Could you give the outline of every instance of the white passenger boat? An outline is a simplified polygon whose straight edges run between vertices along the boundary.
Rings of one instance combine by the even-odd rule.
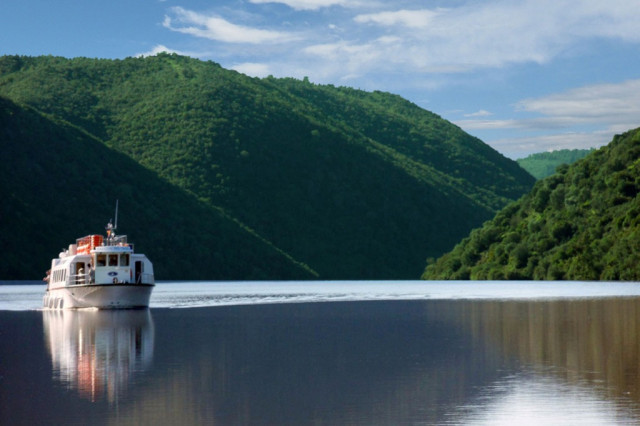
[[[126,235],[115,235],[116,226],[109,222],[106,229],[107,236],[97,235],[90,235],[77,239],[76,244],[71,244],[68,249],[60,253],[58,258],[52,260],[51,268],[46,275],[47,288],[43,300],[43,307],[54,309],[79,308],[96,308],[103,309],[148,307],[151,294],[155,284],[152,264],[145,255],[135,253],[133,245],[128,243]]]

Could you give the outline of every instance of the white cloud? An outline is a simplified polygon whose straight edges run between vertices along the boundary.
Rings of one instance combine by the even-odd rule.
[[[542,97],[522,100],[515,105],[516,112],[536,115],[520,119],[498,119],[472,118],[483,116],[474,114],[464,115],[470,119],[456,121],[457,125],[467,131],[490,131],[516,129],[522,131],[523,137],[498,139],[487,142],[496,149],[513,158],[518,158],[533,152],[562,149],[585,148],[600,146],[609,142],[615,133],[621,133],[630,129],[640,127],[640,79],[614,84],[600,84],[581,87]]]
[[[590,123],[608,123],[614,125],[623,125],[636,126],[640,125],[640,79],[627,81],[617,84],[607,84],[591,85],[544,97],[533,99],[526,99],[518,103],[517,108],[524,111],[537,113],[554,118],[559,121],[572,125]]]
[[[361,13],[355,15],[343,10],[331,15],[329,23],[322,12],[318,12],[318,20],[304,20],[304,30],[298,34],[278,29],[303,23],[288,17],[277,24],[270,20],[273,29],[265,29],[233,23],[215,14],[198,13],[179,7],[172,7],[163,25],[171,30],[203,38],[230,43],[260,44],[292,42],[286,52],[277,53],[278,66],[293,69],[308,68],[307,75],[335,81],[347,75],[397,74],[400,69],[405,75],[444,74],[463,73],[481,69],[499,68],[514,64],[546,63],[558,56],[596,38],[604,38],[640,42],[640,30],[636,23],[640,20],[640,9],[627,0],[524,0],[516,2],[505,0],[470,1],[443,8],[408,8],[409,2],[394,10],[378,1],[348,0],[250,0],[251,4],[280,3],[299,11],[314,11],[331,6],[358,9]],[[240,61],[267,63],[277,56],[272,52],[255,52],[245,55]],[[274,17],[265,12],[264,20]],[[377,12],[362,13],[364,9]]]
[[[332,43],[313,45],[304,48],[301,52],[312,57],[313,64],[313,74],[321,74],[322,77],[329,77],[339,73],[341,80],[356,78],[362,76],[367,70],[367,66],[377,66],[378,71],[382,70],[384,66],[384,60],[383,56],[387,48],[380,48],[394,44],[394,38],[383,38],[370,43],[360,44],[352,44],[342,41]]]
[[[277,31],[260,29],[234,24],[216,15],[199,13],[179,7],[173,7],[171,10],[173,17],[166,15],[163,25],[170,30],[208,39],[230,43],[247,43],[251,44],[278,43],[295,40],[298,37],[289,33]]]
[[[466,120],[456,120],[455,124],[467,131],[476,130],[498,130],[520,128],[524,128],[524,120],[502,119],[504,120],[497,119],[493,120],[481,119],[470,119]]]
[[[328,7],[336,5],[341,6],[352,6],[362,3],[358,1],[348,0],[250,0],[250,2],[255,4],[276,3],[284,4],[296,10],[317,10],[321,8]]]
[[[640,32],[636,24],[640,16],[640,9],[626,0],[612,0],[608,2],[593,0],[578,1],[572,0],[528,0],[516,2],[507,0],[482,1],[444,9],[428,9],[384,11],[375,13],[357,15],[354,19],[356,23],[374,25],[386,33],[393,32],[404,39],[403,48],[388,52],[384,55],[387,60],[410,64],[417,70],[446,72],[469,70],[485,67],[499,67],[509,64],[533,62],[538,64],[547,62],[577,42],[595,37],[620,39],[635,42],[640,41]]]
[[[626,130],[640,126],[640,79],[614,84],[603,84],[586,86],[542,97],[522,100],[516,104],[516,111],[538,114],[538,116],[519,119],[498,120],[474,119],[457,121],[456,123],[463,128],[471,130],[504,129],[513,128],[538,131],[586,126],[603,125],[613,131]],[[480,117],[484,115],[476,113],[464,115],[466,117]]]
[[[133,56],[139,57],[154,56],[160,53],[173,53],[184,56],[188,56],[196,58],[206,57],[211,54],[208,52],[193,52],[177,50],[169,48],[161,44],[154,46],[150,51],[141,53],[140,53]]]
[[[150,51],[142,53],[137,54],[134,56],[139,57],[154,56],[160,53],[166,52],[167,53],[174,53],[181,54],[181,53],[172,49],[170,49],[163,45],[159,44],[159,45],[154,46]]]
[[[235,70],[241,73],[254,77],[265,77],[273,73],[272,72],[270,66],[267,64],[261,63],[247,62],[232,66],[231,69]]]
[[[411,28],[426,28],[440,12],[439,11],[425,10],[397,10],[399,11],[383,12],[368,14],[362,14],[355,17],[354,21],[358,23],[373,23],[386,26],[399,25],[405,26]]]
[[[494,114],[490,112],[485,110],[480,110],[474,113],[464,114],[465,117],[484,117],[491,116]]]
[[[322,44],[309,46],[303,49],[304,53],[318,56],[330,60],[335,60],[348,58],[350,59],[338,64],[342,67],[355,63],[359,64],[368,63],[379,58],[379,50],[372,44],[354,45],[344,42]]]

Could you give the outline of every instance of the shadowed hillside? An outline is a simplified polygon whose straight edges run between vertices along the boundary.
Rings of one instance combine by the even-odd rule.
[[[164,181],[126,156],[114,151],[76,127],[46,117],[28,108],[22,108],[0,96],[0,140],[3,146],[0,161],[0,224],[0,247],[4,247],[0,271],[0,278],[37,279],[43,277],[50,264],[50,259],[78,237],[94,233],[104,233],[104,227],[113,215],[116,198],[120,201],[119,231],[127,235],[138,251],[145,253],[153,260],[157,279],[203,279],[213,277],[224,279],[302,279],[315,277],[314,271],[283,254],[238,223],[225,217],[223,213],[198,201],[192,196]]]

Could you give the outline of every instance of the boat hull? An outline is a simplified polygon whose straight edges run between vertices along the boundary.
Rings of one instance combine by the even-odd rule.
[[[148,307],[150,298],[154,285],[152,284],[89,284],[87,285],[78,285],[62,287],[48,290],[43,299],[43,307],[51,309],[79,309],[83,308],[116,309],[143,308]]]

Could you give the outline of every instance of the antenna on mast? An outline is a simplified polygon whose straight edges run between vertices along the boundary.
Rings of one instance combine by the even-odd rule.
[[[111,219],[109,222],[106,227],[108,241],[112,241],[115,236],[115,232],[114,232],[117,227],[118,206],[118,200],[116,200],[115,219],[115,226],[114,223],[113,225]]]
[[[118,217],[118,201],[120,200],[116,200],[115,218],[115,223],[113,228],[114,230],[117,229]]]

